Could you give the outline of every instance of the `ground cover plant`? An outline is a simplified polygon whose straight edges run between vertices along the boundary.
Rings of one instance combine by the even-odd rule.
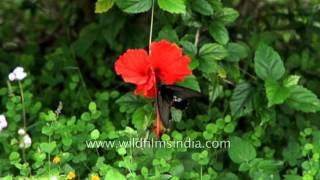
[[[156,0],[85,0],[81,1],[31,0],[1,0],[0,6],[0,179],[88,179],[92,180],[107,179],[180,179],[281,180],[320,180],[320,99],[320,0],[314,0]],[[185,111],[171,106],[172,126],[170,130],[159,129],[155,132],[154,127],[159,125],[159,111],[156,107],[155,89],[160,81],[165,84],[173,84],[200,92],[208,102],[192,99]],[[108,141],[113,143],[133,139],[162,140],[169,145],[177,141],[191,141],[201,143],[230,141],[230,146],[226,148],[194,147],[161,148],[157,147],[116,147],[112,148],[88,146],[88,142]],[[145,75],[134,79],[131,71],[127,74],[130,63],[140,58],[144,61],[134,69]],[[152,44],[167,44],[152,61]],[[124,56],[129,57],[120,69],[115,65]],[[140,55],[128,56],[127,52],[140,52]],[[181,62],[180,66],[169,67],[172,62]]]

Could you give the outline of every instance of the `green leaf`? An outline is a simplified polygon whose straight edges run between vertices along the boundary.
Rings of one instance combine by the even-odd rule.
[[[133,112],[140,107],[144,105],[145,105],[146,101],[140,97],[139,96],[135,96],[134,94],[130,92],[120,97],[116,102],[116,103],[120,105],[120,112],[124,112],[131,113]]]
[[[95,102],[90,102],[89,107],[88,108],[91,113],[92,113],[96,112],[97,108],[97,107]]]
[[[170,170],[170,174],[174,176],[175,177],[179,177],[183,176],[184,172],[185,174],[185,169],[183,164],[182,163],[178,163],[173,165],[172,165]],[[173,179],[175,178],[171,178],[171,180],[179,180],[179,178]]]
[[[228,54],[227,50],[221,45],[214,43],[207,43],[209,44],[205,44],[200,48],[199,53],[200,58],[206,60],[211,61],[216,60],[220,60],[226,57]]]
[[[143,166],[141,169],[141,174],[144,176],[142,177],[147,177],[149,172],[147,167]]]
[[[186,13],[186,8],[185,1],[183,0],[158,0],[158,4],[161,9],[168,12],[173,13],[184,13],[182,14]]]
[[[90,138],[95,140],[99,138],[100,137],[100,133],[98,129],[93,129],[95,130],[91,131],[90,136]]]
[[[126,149],[124,147],[120,147],[118,150],[117,148],[118,154],[122,156],[126,154]]]
[[[297,165],[299,158],[303,157],[302,156],[302,152],[299,143],[295,141],[291,140],[286,148],[284,148],[282,152],[282,157],[283,155],[284,160],[288,162],[290,166],[294,166]]]
[[[259,78],[263,80],[278,80],[284,75],[285,71],[284,65],[279,54],[270,47],[264,44],[261,44],[256,51],[254,60],[255,62],[255,71]]]
[[[220,11],[219,12],[223,10],[223,2],[222,4],[221,0],[208,0],[208,1],[211,5],[213,7],[214,11],[218,11],[216,12]]]
[[[189,65],[189,66],[192,70],[198,67],[199,66],[199,62],[197,58],[196,60],[197,51],[198,51],[196,46],[192,43],[188,41],[180,41],[179,43],[183,48],[183,50],[184,54],[188,55],[191,59],[192,61]]]
[[[238,11],[234,10],[236,9],[230,8],[223,8],[223,14],[219,17],[219,21],[220,20],[225,24],[229,24],[233,22],[237,19],[239,15]]]
[[[212,103],[218,98],[222,96],[223,96],[223,86],[219,84],[218,85],[218,81],[213,82],[213,85],[208,88],[209,92],[209,99]]]
[[[117,169],[112,168],[112,169],[109,170],[106,174],[104,178],[107,179],[113,179],[122,180],[126,180],[125,176],[120,173]]]
[[[172,136],[174,140],[182,140],[183,138],[183,137],[182,133],[179,133],[178,131],[174,131],[171,133],[171,137]]]
[[[259,158],[256,158],[249,163],[250,167],[249,175],[254,179],[270,179],[270,177],[274,177],[272,179],[280,180],[279,171],[282,166],[283,166],[283,162],[282,161],[272,160],[267,160]]]
[[[218,129],[217,125],[213,123],[208,123],[210,124],[207,124],[205,133],[206,132],[207,132],[212,135],[217,133]]]
[[[227,50],[221,45],[214,43],[209,43],[202,46],[199,51],[200,64],[199,67],[200,70],[206,73],[218,72],[219,71],[219,67],[216,61],[219,60],[220,60],[227,56]]]
[[[279,84],[275,81],[266,81],[265,84],[266,91],[266,95],[268,100],[268,107],[270,107],[276,104],[280,104],[284,103],[287,98],[289,97],[290,93],[290,89]]]
[[[152,4],[152,0],[116,0],[116,3],[119,8],[123,11],[127,13],[139,13],[148,11],[151,8]]]
[[[86,121],[90,121],[91,119],[90,113],[86,112],[85,112],[81,115],[80,119],[81,117],[81,120]]]
[[[207,150],[204,150],[200,153],[193,153],[192,155],[192,159],[197,162],[197,163],[201,165],[205,165],[209,163],[208,152]]]
[[[41,114],[41,119],[42,119],[49,122],[54,121],[58,120],[57,119],[56,114],[51,110],[47,112],[49,113],[47,114]]]
[[[52,153],[54,149],[55,149],[57,145],[56,142],[52,142],[50,143],[41,143],[40,146],[41,150],[49,154],[50,153]]]
[[[250,165],[247,163],[242,163],[241,165],[240,163],[239,170],[240,172],[244,172],[249,170],[250,169]]]
[[[134,126],[137,130],[144,130],[146,128],[145,125],[145,115],[146,113],[144,109],[142,108],[137,109],[133,114],[132,117],[132,122]]]
[[[198,50],[197,51],[197,47],[191,42],[187,41],[180,41],[179,43],[183,48],[183,52],[189,55],[195,56],[196,55]]]
[[[48,126],[43,126],[42,128],[42,132],[41,130],[42,134],[44,134],[48,136],[52,135],[53,133],[53,128],[51,128]]]
[[[17,152],[11,152],[9,156],[9,159],[12,164],[15,163],[19,163],[21,159],[20,156],[21,155]]]
[[[244,82],[240,82],[236,87],[233,92],[230,102],[231,115],[236,116],[241,116],[251,112],[253,110],[252,105],[252,101],[251,101],[253,90],[252,86],[248,83]]]
[[[201,59],[199,63],[199,70],[200,70],[205,73],[219,72],[218,71],[219,67],[218,66],[217,61],[205,59]]]
[[[284,164],[282,163],[284,162],[275,160],[271,160],[267,159],[269,160],[263,160],[258,163],[258,167],[259,169],[263,169],[265,171],[275,172],[280,169],[278,168],[280,167]]]
[[[88,50],[92,45],[98,37],[97,29],[98,29],[97,25],[92,23],[82,29],[80,33],[80,37],[72,44],[72,46],[77,54],[81,56],[84,56]]]
[[[113,7],[115,0],[98,0],[95,5],[95,13],[102,13],[106,12]]]
[[[179,40],[179,38],[176,31],[170,26],[166,26],[164,27],[163,27],[159,33],[157,40],[161,40],[164,39],[169,40],[171,42],[177,43]]]
[[[283,83],[285,87],[289,87],[292,86],[297,85],[300,79],[300,76],[296,75],[291,75],[285,79]]]
[[[181,82],[177,83],[177,85],[192,89],[196,91],[200,92],[200,88],[197,78],[193,75],[189,76],[188,76]]]
[[[171,109],[172,120],[176,122],[180,122],[182,118],[182,111],[173,107]]]
[[[228,31],[224,25],[225,24],[223,24],[219,22],[214,22],[209,25],[209,32],[210,34],[214,39],[215,40],[219,43],[225,45],[229,40],[229,36]]]
[[[189,65],[190,69],[193,70],[197,68],[198,66],[199,68],[199,60],[197,58],[191,57],[190,57],[192,61],[191,62]]]
[[[243,42],[240,42],[236,43],[228,43],[227,47],[228,51],[228,57],[225,59],[232,62],[238,62],[238,61],[247,57],[248,57],[250,51],[248,46],[244,43]]]
[[[207,0],[192,0],[194,1],[190,1],[192,2],[191,6],[193,9],[195,11],[205,16],[209,16],[213,15],[213,9],[211,5],[212,4],[209,4]]]
[[[231,123],[229,124],[227,124],[224,128],[224,132],[228,133],[232,133],[235,129],[235,124]]]
[[[228,150],[228,154],[231,160],[236,163],[240,164],[244,162],[247,162],[255,158],[256,156],[256,151],[252,144],[238,137],[232,137],[230,138],[231,144],[230,142],[230,147]]]
[[[105,132],[107,133],[107,137],[111,139],[113,139],[117,137],[118,137],[118,135],[116,131],[115,132],[115,127],[113,123],[110,121],[105,121],[104,126]]]
[[[297,175],[284,175],[284,180],[303,180],[303,178],[301,176]]]
[[[70,147],[73,141],[72,138],[72,136],[68,135],[64,136],[63,136],[62,140],[62,144],[66,147]]]
[[[320,101],[316,95],[311,91],[301,86],[297,85],[290,87],[290,95],[286,102],[291,108],[304,112],[315,112],[320,111]]]

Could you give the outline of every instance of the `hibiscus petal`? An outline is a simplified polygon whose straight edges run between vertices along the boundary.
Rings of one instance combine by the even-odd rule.
[[[133,83],[137,85],[140,85],[146,83],[149,77],[150,71],[150,64],[148,61],[148,55],[146,51],[142,49],[136,49],[134,50],[127,50],[124,54],[119,57],[115,64],[115,70],[118,75],[121,75],[124,81],[129,83]]]
[[[184,80],[185,77],[189,75],[192,75],[192,72],[190,68],[189,69],[190,58],[186,56],[181,56],[181,57],[176,59],[176,61],[167,66],[166,67],[159,71],[159,78],[166,84],[174,84],[177,82]]]
[[[137,95],[141,93],[144,97],[152,98],[156,96],[156,85],[154,76],[155,75],[151,76],[150,77],[146,83],[141,85],[137,85],[135,92],[135,95]]]
[[[188,75],[192,75],[192,71],[189,67],[189,63],[191,62],[190,58],[187,56],[183,56],[182,51],[182,49],[177,46],[177,45],[164,40],[161,41],[152,43],[150,47],[151,53],[149,57],[151,63],[154,70],[157,74],[157,77],[161,80],[166,84],[173,84],[184,79],[184,77]]]

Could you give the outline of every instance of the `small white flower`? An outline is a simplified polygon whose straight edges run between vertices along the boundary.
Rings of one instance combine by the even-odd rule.
[[[21,135],[21,136],[26,134],[25,130],[22,128],[21,127],[18,131],[18,134]]]
[[[14,81],[16,80],[20,81],[26,78],[27,76],[27,74],[28,73],[24,72],[24,68],[19,66],[17,67],[13,70],[14,71],[10,73],[8,77],[10,81]]]
[[[24,68],[19,66],[17,67],[13,70],[13,73],[17,74],[18,73],[24,72]]]
[[[10,81],[14,81],[16,79],[16,75],[14,73],[10,73],[8,77]]]
[[[7,127],[7,123],[6,118],[4,115],[0,115],[0,133],[2,130],[3,129]]]
[[[32,143],[31,137],[27,134],[23,137],[23,141],[26,149],[27,148],[30,147]]]
[[[25,77],[26,79],[27,74],[24,72],[19,72],[17,73],[16,74],[16,79],[20,81],[24,79]]]

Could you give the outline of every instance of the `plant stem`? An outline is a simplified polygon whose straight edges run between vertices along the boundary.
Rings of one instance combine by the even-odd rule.
[[[78,71],[78,74],[80,78],[83,88],[88,97],[91,102],[92,100],[92,98],[87,88],[87,86],[84,80],[83,75],[78,62],[76,58],[76,56],[73,46],[70,46],[69,49],[71,52],[71,56],[76,66],[77,67],[72,68],[75,69]],[[67,30],[67,34],[70,42],[71,43],[70,31],[69,27]]]
[[[48,173],[50,179],[51,176],[51,160],[50,162],[51,158],[51,153],[48,153],[48,161],[49,171],[49,175]],[[49,135],[48,140],[48,144],[52,143],[51,142],[51,135]]]
[[[198,28],[196,32],[194,44],[195,47],[197,47],[199,42],[200,32],[200,28]]]
[[[26,132],[26,115],[25,102],[23,88],[21,81],[18,81],[19,88],[20,92],[21,101],[22,105],[22,110],[23,126],[23,127]],[[25,164],[27,164],[27,162],[25,150],[25,143],[24,146],[22,149],[22,153],[23,159]],[[29,174],[31,177],[31,171],[29,168]]]
[[[20,91],[22,105],[23,117],[23,125],[25,131],[26,129],[26,117],[25,102],[24,95],[22,85],[20,81],[18,82]]]
[[[14,96],[13,92],[12,87],[9,81],[7,81],[8,93],[9,97],[13,97]]]
[[[150,47],[152,40],[153,27],[154,13],[154,0],[152,0],[152,5],[151,16],[150,25],[149,40],[149,55],[150,53]]]

